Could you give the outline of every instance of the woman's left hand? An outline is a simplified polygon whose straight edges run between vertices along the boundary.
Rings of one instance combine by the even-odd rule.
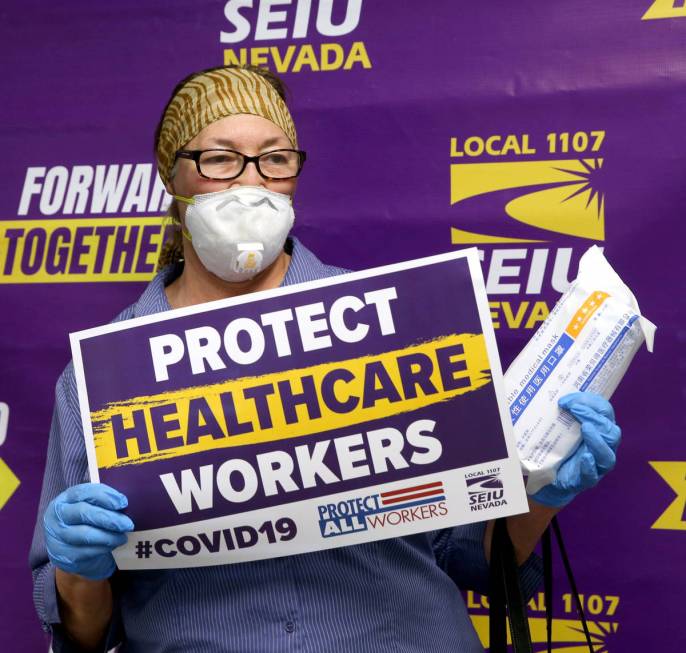
[[[615,422],[614,410],[609,402],[599,395],[589,392],[575,392],[562,397],[558,403],[561,408],[570,412],[581,425],[582,443],[558,468],[556,480],[530,496],[534,501],[553,508],[560,508],[568,504],[582,491],[596,485],[601,478],[614,467],[616,460],[616,453],[621,437],[621,431]]]

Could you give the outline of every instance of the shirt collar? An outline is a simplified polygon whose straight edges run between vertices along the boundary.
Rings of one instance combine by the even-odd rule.
[[[133,307],[133,317],[139,317],[170,310],[172,309],[165,292],[165,288],[180,275],[183,269],[183,263],[176,263],[164,267],[155,275]],[[320,270],[327,267],[293,235],[288,238],[292,241],[292,251],[290,263],[281,286],[286,286],[305,281],[316,279],[321,276]]]

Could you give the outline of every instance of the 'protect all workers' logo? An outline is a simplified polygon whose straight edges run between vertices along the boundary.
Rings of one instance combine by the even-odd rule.
[[[602,182],[604,159],[600,154],[606,132],[599,131],[552,132],[537,141],[529,134],[456,137],[450,139],[450,156],[455,162],[450,165],[451,204],[454,208],[451,240],[453,244],[522,243],[547,242],[555,234],[599,241],[605,240],[605,195]],[[545,155],[545,160],[530,160]],[[505,156],[507,161],[497,160]]]
[[[643,16],[641,20],[667,19],[670,18],[686,18],[686,0],[654,0],[654,1]]]
[[[392,526],[444,516],[447,514],[446,499],[442,480],[419,485],[409,486],[397,489],[330,503],[318,505],[319,525],[322,537],[330,537]]]

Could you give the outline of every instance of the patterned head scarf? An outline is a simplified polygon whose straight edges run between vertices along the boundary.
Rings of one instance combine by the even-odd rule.
[[[282,129],[293,145],[297,149],[297,138],[294,124],[288,108],[275,89],[264,77],[247,69],[235,67],[209,71],[193,78],[184,85],[171,100],[163,117],[156,154],[159,173],[165,185],[169,182],[176,152],[209,124],[224,117],[239,114],[250,114],[260,116],[274,123]]]

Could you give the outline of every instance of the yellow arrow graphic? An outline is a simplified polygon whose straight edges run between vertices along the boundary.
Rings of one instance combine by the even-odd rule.
[[[664,19],[686,17],[686,0],[654,0],[654,1],[643,16],[642,20]]]
[[[14,493],[20,484],[20,481],[7,465],[1,457],[0,459],[0,510],[2,509]]]
[[[686,531],[686,461],[649,461],[652,467],[672,489],[677,496],[650,528],[654,529],[677,530]]]

